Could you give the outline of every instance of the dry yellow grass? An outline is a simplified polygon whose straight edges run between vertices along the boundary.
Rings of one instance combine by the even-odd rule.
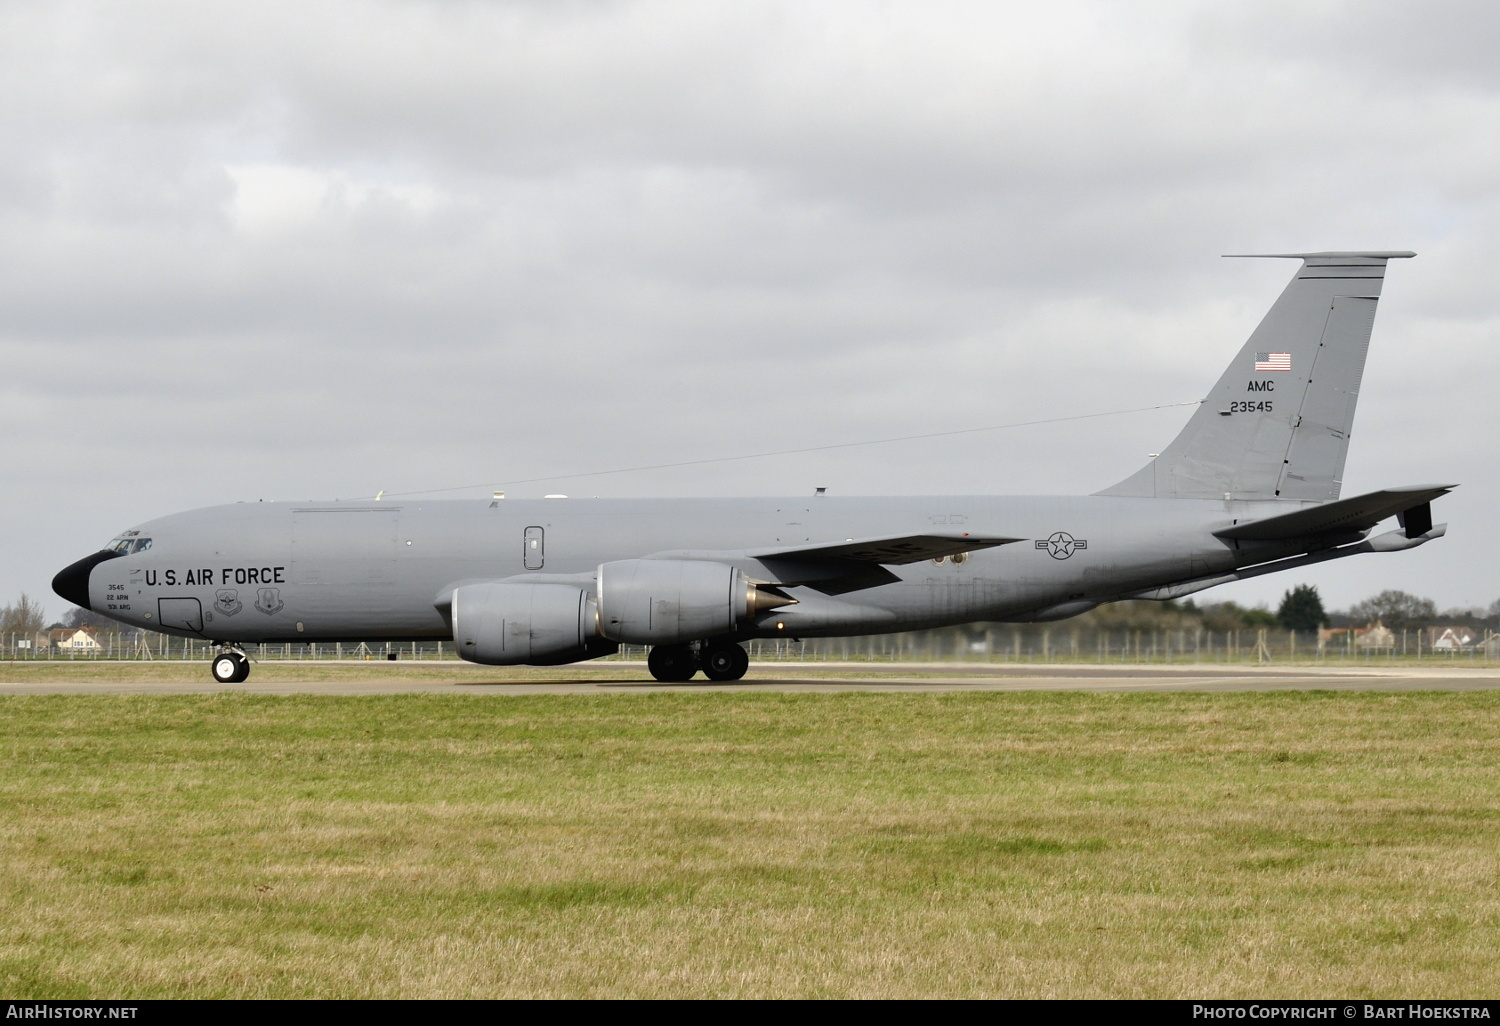
[[[981,694],[792,695],[720,692],[542,697],[37,696],[0,699],[1,990],[12,996],[1488,996],[1500,974],[1499,693]]]

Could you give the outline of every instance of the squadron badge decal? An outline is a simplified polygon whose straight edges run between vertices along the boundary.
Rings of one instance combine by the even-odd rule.
[[[1045,549],[1053,558],[1060,560],[1069,558],[1075,551],[1087,548],[1088,542],[1083,539],[1076,539],[1066,532],[1059,531],[1052,534],[1045,540],[1039,539],[1035,541],[1035,549]]]
[[[216,592],[216,600],[213,608],[224,616],[235,616],[244,606],[238,598],[237,589],[221,589]]]
[[[285,607],[277,588],[263,588],[258,590],[255,608],[266,615],[273,615]]]

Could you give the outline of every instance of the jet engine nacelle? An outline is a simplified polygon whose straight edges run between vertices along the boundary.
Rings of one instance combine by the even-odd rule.
[[[602,656],[617,650],[618,646],[597,636],[595,603],[584,590],[569,584],[529,583],[488,583],[468,585],[455,589],[450,603],[454,642],[459,655],[466,660],[489,665],[537,664],[553,665]]]
[[[646,645],[680,643],[732,633],[761,611],[795,603],[790,598],[756,587],[735,568],[720,563],[691,560],[632,559],[601,564],[597,578],[599,633],[613,641]]]

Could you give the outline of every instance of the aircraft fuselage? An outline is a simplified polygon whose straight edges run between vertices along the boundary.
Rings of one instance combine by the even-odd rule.
[[[87,580],[91,608],[124,622],[170,633],[236,643],[445,639],[452,636],[440,599],[462,582],[544,575],[591,578],[601,563],[679,553],[714,557],[764,581],[769,575],[748,552],[861,538],[943,532],[1022,539],[953,557],[890,567],[896,582],[832,596],[807,586],[785,588],[798,604],[760,616],[741,636],[816,636],[889,632],[988,620],[1023,619],[1067,603],[1092,603],[1305,550],[1298,542],[1238,546],[1211,533],[1237,521],[1310,506],[1306,503],[1195,501],[1100,497],[948,497],[846,498],[821,496],[801,499],[585,499],[382,502],[243,503],[175,514],[140,525],[128,536],[151,541],[150,548],[98,563]]]

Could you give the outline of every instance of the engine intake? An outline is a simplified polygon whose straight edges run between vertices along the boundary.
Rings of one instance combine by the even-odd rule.
[[[584,590],[568,584],[504,583],[471,584],[456,589],[451,596],[451,613],[454,642],[459,655],[466,660],[487,665],[553,665],[598,657],[618,650],[618,645],[597,636],[595,603]]]
[[[599,567],[597,579],[599,634],[616,642],[649,645],[677,643],[729,634],[761,612],[781,606],[795,604],[796,600],[758,586],[746,579],[738,569],[719,563],[702,561],[637,559],[604,563]]]

